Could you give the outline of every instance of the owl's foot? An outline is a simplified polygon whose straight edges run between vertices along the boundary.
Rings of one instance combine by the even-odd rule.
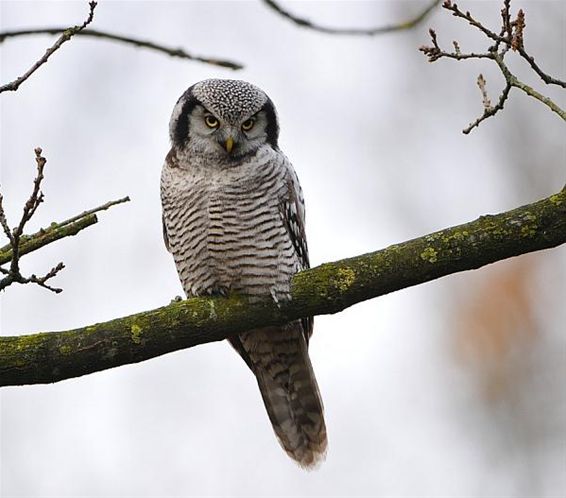
[[[212,297],[227,297],[229,293],[229,289],[226,287],[218,287],[212,289],[208,291],[208,294]]]

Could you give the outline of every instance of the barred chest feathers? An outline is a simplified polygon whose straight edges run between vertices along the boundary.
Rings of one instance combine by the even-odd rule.
[[[162,171],[162,196],[169,248],[174,257],[180,279],[187,295],[224,294],[232,290],[252,297],[270,295],[276,300],[288,296],[290,279],[301,267],[283,220],[285,203],[292,167],[284,156],[267,147],[262,147],[255,156],[239,164],[225,167],[210,167],[205,161],[191,160],[188,168],[179,167],[175,158],[169,157]]]

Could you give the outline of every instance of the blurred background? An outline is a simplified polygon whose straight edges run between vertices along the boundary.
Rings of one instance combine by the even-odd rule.
[[[99,2],[92,28],[182,47],[197,55],[232,59],[246,65],[242,71],[233,71],[102,40],[74,37],[18,90],[0,97],[0,139],[1,186],[10,223],[16,224],[35,177],[34,147],[41,146],[48,160],[43,188],[46,200],[28,226],[29,232],[127,194],[133,201],[101,214],[98,225],[23,258],[23,271],[43,274],[61,260],[67,267],[52,283],[65,289],[59,296],[32,285],[9,287],[1,296],[1,334],[6,335],[70,329],[162,306],[182,293],[174,265],[162,242],[159,191],[160,168],[168,149],[168,119],[178,97],[194,82],[211,77],[246,79],[265,89],[277,106],[281,126],[280,145],[296,167],[306,197],[309,246],[313,265],[376,250],[432,231],[526,204],[559,191],[564,184],[566,164],[565,124],[540,103],[514,90],[503,111],[466,136],[460,131],[483,112],[476,77],[483,72],[493,103],[504,83],[498,69],[489,61],[428,63],[417,47],[429,43],[428,28],[433,26],[446,50],[456,38],[463,51],[484,51],[489,44],[478,32],[439,8],[414,30],[372,37],[322,35],[293,25],[258,1]],[[307,474],[285,456],[273,434],[252,374],[225,341],[55,384],[4,388],[0,393],[0,495],[4,497],[362,496],[383,497],[566,497],[566,306],[566,250],[562,247],[497,263],[477,271],[462,273],[354,306],[337,315],[316,317],[311,356],[325,404],[329,441],[327,460],[318,470]],[[526,11],[526,47],[548,74],[566,79],[566,5],[565,1],[512,1],[513,12]],[[370,27],[407,20],[423,9],[429,1],[301,2],[282,2],[287,9],[321,24],[338,27]],[[88,13],[87,2],[1,1],[0,30],[81,24]],[[13,38],[0,44],[0,83],[6,83],[26,71],[55,40],[47,36]],[[461,6],[498,32],[501,1],[461,1]],[[565,91],[544,87],[516,56],[508,60],[516,74],[566,107]]]

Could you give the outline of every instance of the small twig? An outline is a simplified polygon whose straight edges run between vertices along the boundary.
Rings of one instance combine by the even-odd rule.
[[[33,66],[25,73],[13,81],[1,86],[0,87],[0,93],[7,91],[16,91],[22,83],[26,81],[35,71],[45,63],[46,63],[50,56],[56,51],[67,41],[73,36],[83,30],[86,26],[92,22],[97,2],[92,1],[88,4],[90,8],[88,17],[82,25],[63,30],[63,33],[57,40]]]
[[[566,111],[561,108],[551,99],[541,94],[528,85],[527,85],[516,78],[511,72],[504,62],[503,58],[498,54],[494,54],[494,59],[498,65],[508,84],[508,85],[522,90],[523,92],[541,102],[554,112],[566,122]]]
[[[180,48],[169,47],[149,41],[127,36],[119,35],[103,31],[90,29],[85,29],[75,34],[80,36],[104,39],[116,42],[120,42],[140,48],[145,48],[160,52],[170,56],[227,68],[237,70],[244,68],[242,64],[224,59],[200,56],[191,54]],[[9,38],[22,36],[48,34],[52,35],[64,32],[66,28],[58,27],[45,28],[0,32],[0,43]]]
[[[25,203],[20,221],[14,229],[10,230],[2,204],[3,198],[0,194],[0,219],[4,232],[8,237],[12,252],[10,268],[7,272],[2,272],[7,275],[0,282],[0,290],[10,285],[14,282],[23,283],[28,283],[30,280],[22,276],[19,267],[20,251],[20,241],[25,225],[32,217],[40,203],[43,202],[43,195],[40,190],[41,184],[44,177],[43,172],[46,160],[42,155],[42,149],[36,147],[35,152],[37,168],[37,173],[34,179],[34,186],[29,198]]]
[[[413,18],[404,22],[372,28],[362,29],[364,28],[335,28],[322,26],[300,17],[293,14],[283,8],[275,0],[263,0],[265,4],[280,15],[299,26],[323,33],[338,35],[352,35],[373,36],[381,34],[410,29],[422,22],[428,15],[440,2],[440,0],[434,0],[421,12]]]
[[[492,109],[491,101],[490,100],[487,92],[486,85],[486,81],[482,74],[480,73],[477,80],[477,84],[479,88],[482,95],[482,102],[485,110],[489,110]]]
[[[34,180],[34,187],[29,199],[26,202],[23,209],[23,213],[18,227],[14,230],[13,234],[17,242],[23,231],[23,229],[26,223],[31,219],[39,205],[43,202],[44,198],[43,194],[40,189],[41,183],[44,178],[43,172],[47,160],[42,155],[42,149],[38,147],[34,149],[36,163],[37,165],[37,174]]]
[[[488,118],[494,115],[501,110],[502,110],[507,99],[512,86],[508,83],[503,90],[500,96],[496,105],[492,107],[490,106],[489,107],[485,105],[486,103],[484,99],[484,113],[477,119],[466,128],[463,131],[464,134],[468,134],[483,121]],[[490,105],[489,99],[487,100]],[[487,96],[485,94],[484,98]]]
[[[85,211],[80,214],[58,223],[50,226],[50,229],[53,228],[55,229],[64,227],[83,218],[101,211],[106,210],[115,205],[131,201],[130,198],[131,197],[127,196],[113,201],[110,201],[102,205],[92,209]]]
[[[433,29],[429,29],[429,34],[431,37],[432,46],[422,46],[418,49],[427,56],[430,62],[434,62],[441,58],[448,58],[460,61],[468,59],[484,59],[482,58],[494,59],[491,53],[462,53],[459,43],[455,41],[452,42],[455,49],[455,52],[444,52],[439,46],[436,33]]]
[[[467,134],[485,120],[502,110],[512,88],[517,88],[541,102],[566,121],[566,112],[557,105],[554,101],[538,92],[531,87],[520,81],[511,73],[504,61],[505,57],[510,50],[517,52],[527,61],[540,78],[548,84],[555,84],[566,88],[566,83],[551,77],[542,72],[531,56],[527,54],[524,48],[524,30],[526,25],[524,12],[520,9],[515,20],[511,20],[510,7],[510,0],[504,0],[504,6],[501,12],[502,24],[499,35],[484,26],[468,12],[462,12],[457,5],[448,0],[443,3],[443,8],[447,9],[456,17],[464,19],[471,25],[483,32],[489,39],[495,41],[495,45],[489,47],[486,53],[462,53],[458,42],[453,42],[455,52],[446,52],[440,48],[435,31],[429,30],[432,46],[424,46],[418,49],[427,56],[430,62],[434,62],[441,58],[447,58],[460,61],[467,59],[490,59],[496,62],[501,71],[506,83],[495,106],[492,106],[485,87],[486,83],[482,75],[478,79],[478,85],[482,94],[484,113],[466,128],[462,132]]]
[[[506,41],[504,38],[485,27],[482,23],[473,18],[469,11],[463,12],[458,8],[457,4],[453,3],[449,0],[445,0],[442,6],[443,8],[452,12],[453,16],[466,20],[469,24],[473,26],[485,34],[489,38],[496,42]]]
[[[19,283],[34,283],[55,293],[63,292],[61,288],[52,287],[46,283],[47,280],[56,276],[58,272],[65,268],[65,266],[61,261],[46,274],[42,277],[37,277],[34,273],[27,279],[19,280]]]
[[[512,32],[511,28],[510,7],[510,0],[504,0],[504,6],[502,10],[501,9],[501,14],[502,24],[499,36],[500,39],[496,42],[495,46],[493,47],[495,51],[499,51],[500,44],[505,37],[510,37]]]
[[[547,84],[552,84],[560,86],[566,89],[566,82],[555,78],[543,72],[540,68],[536,63],[533,57],[526,52],[523,47],[519,47],[517,50],[519,53],[527,62],[539,77]]]

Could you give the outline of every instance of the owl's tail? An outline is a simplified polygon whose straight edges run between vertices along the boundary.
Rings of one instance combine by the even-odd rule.
[[[325,457],[327,442],[326,429],[323,414],[323,405],[308,353],[300,322],[294,322],[283,327],[272,327],[242,334],[240,340],[248,356],[247,361],[256,376],[266,409],[277,437],[284,450],[303,468],[312,469]]]

